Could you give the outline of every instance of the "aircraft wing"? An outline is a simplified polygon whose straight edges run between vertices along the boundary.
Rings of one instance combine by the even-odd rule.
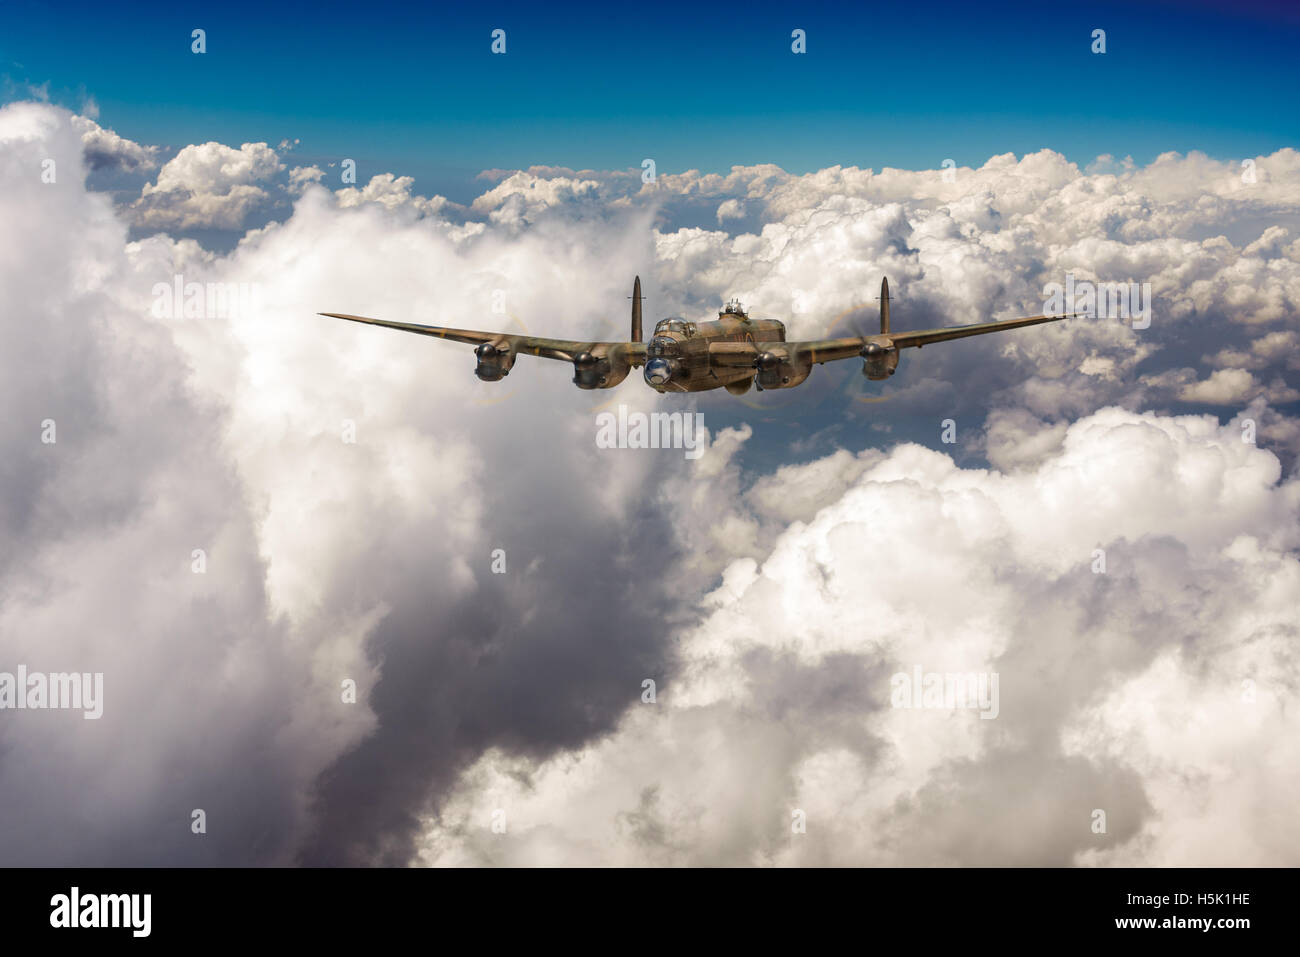
[[[885,345],[887,340],[897,348],[918,347],[938,342],[1012,329],[1071,318],[1067,315],[1054,316],[1042,315],[968,325],[907,332],[892,332],[871,336],[782,343],[791,357],[810,358],[815,364],[857,356],[864,345],[873,341]]]
[[[599,346],[603,353],[616,346],[629,360],[631,365],[638,366],[644,363],[646,346],[639,342],[595,342],[555,339],[514,334],[439,327],[391,321],[346,314],[320,313],[319,315],[374,325],[475,345],[486,343],[510,343],[515,352],[564,361],[571,361],[582,353],[596,351]]]
[[[921,347],[927,344],[1051,322],[1075,317],[1071,315],[1052,316],[1048,315],[1035,316],[961,326],[911,332],[889,333],[889,337],[897,347],[901,348],[910,346]]]

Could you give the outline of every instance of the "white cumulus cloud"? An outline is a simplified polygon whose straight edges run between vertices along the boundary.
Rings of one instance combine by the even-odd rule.
[[[284,168],[277,155],[266,143],[245,143],[237,150],[215,142],[186,146],[162,167],[155,182],[146,185],[134,207],[135,222],[142,227],[188,229],[199,227],[232,229],[241,226],[249,213],[267,201],[271,194],[264,184]]]
[[[1299,777],[1300,718],[1285,703],[1299,682],[1294,605],[1300,590],[1300,483],[1280,480],[1279,461],[1208,416],[1171,418],[1106,409],[1072,424],[1051,452],[1014,474],[957,468],[949,457],[910,445],[854,464],[838,455],[773,476],[745,500],[758,521],[788,493],[830,499],[727,568],[700,624],[682,635],[680,674],[658,689],[657,702],[632,705],[615,735],[537,764],[490,751],[463,777],[437,819],[427,819],[423,861],[432,864],[1106,864],[1249,865],[1293,863],[1300,852],[1300,829],[1289,809]],[[938,673],[998,673],[1001,705],[993,721],[963,710],[892,708],[890,676],[918,667]],[[508,840],[491,832],[491,813],[499,808],[508,822]],[[1090,829],[1096,808],[1107,813],[1105,834]],[[797,810],[806,815],[806,834],[791,828]],[[1105,571],[1097,574],[1095,549],[1105,550]]]

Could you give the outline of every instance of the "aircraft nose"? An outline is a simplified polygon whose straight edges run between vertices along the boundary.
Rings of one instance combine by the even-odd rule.
[[[671,365],[666,359],[656,358],[648,361],[645,366],[644,373],[645,380],[652,385],[662,385],[670,380],[672,372]]]

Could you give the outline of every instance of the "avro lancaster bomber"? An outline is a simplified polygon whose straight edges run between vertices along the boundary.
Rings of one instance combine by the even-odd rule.
[[[620,384],[633,368],[644,367],[644,381],[658,392],[698,392],[722,387],[734,395],[742,395],[753,386],[760,390],[793,388],[806,380],[814,364],[855,357],[863,359],[863,375],[870,380],[885,380],[896,371],[901,349],[1071,318],[1046,315],[919,331],[901,332],[891,331],[888,282],[881,280],[880,334],[807,341],[786,341],[785,324],[775,319],[750,318],[735,298],[728,302],[716,320],[693,322],[671,317],[658,322],[649,343],[642,341],[641,285],[637,276],[633,287],[630,342],[590,342],[420,325],[329,312],[320,315],[376,325],[475,345],[476,375],[483,381],[498,381],[508,374],[518,355],[526,354],[573,363],[575,385],[582,389],[606,389]]]

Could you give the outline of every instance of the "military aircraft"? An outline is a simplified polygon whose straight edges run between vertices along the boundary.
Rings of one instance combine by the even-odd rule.
[[[573,363],[575,385],[585,390],[612,388],[624,380],[632,368],[643,367],[644,381],[659,393],[698,392],[722,387],[735,396],[745,394],[752,385],[761,390],[792,388],[806,380],[814,364],[858,356],[863,360],[863,375],[870,380],[884,380],[895,373],[901,349],[1065,319],[1073,316],[1038,316],[910,332],[891,331],[888,281],[884,278],[881,285],[880,334],[807,341],[787,341],[785,326],[780,320],[749,317],[738,301],[732,298],[719,313],[718,320],[691,322],[677,316],[658,321],[649,344],[642,341],[641,281],[637,276],[633,286],[630,342],[593,342],[429,326],[334,313],[319,315],[365,323],[476,345],[476,375],[483,381],[498,381],[507,375],[520,353]]]

